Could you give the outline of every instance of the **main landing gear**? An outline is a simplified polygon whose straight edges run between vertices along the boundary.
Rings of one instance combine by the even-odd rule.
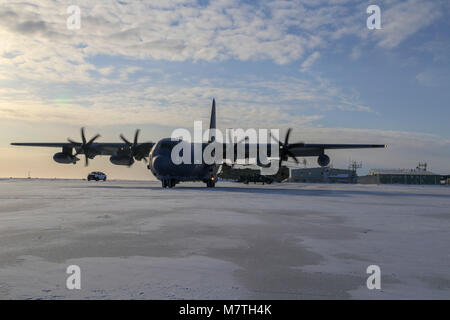
[[[175,186],[177,182],[175,179],[164,179],[160,182],[162,182],[162,187],[165,188],[171,188],[175,187]]]
[[[173,188],[178,182],[177,180],[173,179],[163,179],[162,181],[161,179],[162,187],[165,188]],[[210,188],[214,188],[217,181],[215,178],[212,178],[205,181],[204,179],[204,183],[205,182],[207,187]]]

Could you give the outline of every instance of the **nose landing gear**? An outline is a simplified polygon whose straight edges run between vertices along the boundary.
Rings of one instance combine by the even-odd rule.
[[[213,177],[212,177],[206,181],[206,184],[207,188],[213,188],[215,187],[216,179]]]

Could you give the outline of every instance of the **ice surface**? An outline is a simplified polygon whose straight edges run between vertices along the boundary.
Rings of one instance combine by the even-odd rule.
[[[450,299],[450,188],[442,186],[287,184],[263,185],[220,183],[212,190],[199,183],[182,184],[173,189],[161,189],[158,182],[119,181],[93,182],[69,180],[0,180],[0,299],[11,299],[262,299],[349,298],[386,299],[433,298]],[[73,263],[81,267],[81,290],[67,290],[65,269]],[[366,286],[366,268],[373,263],[381,268],[381,290],[368,290]]]

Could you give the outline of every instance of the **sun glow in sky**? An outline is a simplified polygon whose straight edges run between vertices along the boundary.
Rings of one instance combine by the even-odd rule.
[[[396,0],[373,1],[331,0],[278,1],[199,0],[137,1],[52,1],[0,0],[0,177],[20,176],[57,177],[82,178],[90,171],[103,170],[112,178],[133,179],[155,179],[142,163],[137,162],[132,168],[113,166],[106,157],[98,157],[90,162],[90,167],[57,164],[51,158],[58,149],[12,147],[10,142],[64,142],[68,137],[80,141],[79,128],[86,125],[87,135],[101,134],[100,142],[119,142],[119,134],[123,133],[131,139],[136,128],[142,129],[140,141],[154,141],[167,136],[177,127],[192,128],[194,120],[208,120],[212,96],[217,100],[218,126],[222,128],[294,128],[292,139],[314,143],[380,143],[389,145],[389,149],[329,152],[335,167],[346,167],[350,158],[362,161],[366,171],[373,167],[412,168],[420,161],[427,161],[431,171],[448,174],[450,170],[450,128],[448,124],[450,93],[450,3],[446,1]],[[381,7],[381,30],[368,30],[366,7],[375,3]],[[81,9],[81,29],[72,31],[67,28],[67,7],[77,4]],[[309,158],[309,166],[316,166],[315,159]]]

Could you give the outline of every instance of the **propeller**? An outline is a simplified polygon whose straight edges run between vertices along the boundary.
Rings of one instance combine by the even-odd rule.
[[[93,137],[88,141],[86,140],[85,136],[84,127],[81,128],[81,133],[82,143],[76,142],[68,138],[68,141],[75,147],[77,151],[74,156],[76,156],[79,154],[83,153],[85,156],[85,166],[88,166],[89,158],[89,156],[93,142],[101,136],[98,134]]]
[[[135,159],[139,161],[143,159],[147,164],[147,161],[146,156],[142,154],[141,145],[139,145],[138,140],[140,129],[137,129],[135,133],[134,140],[132,144],[128,139],[127,141],[126,137],[122,134],[121,133],[120,138],[124,141],[128,148],[130,152],[130,157]]]
[[[287,132],[285,137],[284,142],[279,141],[278,139],[271,135],[272,138],[279,144],[280,160],[280,165],[281,167],[283,161],[287,161],[289,157],[293,158],[296,164],[299,164],[299,162],[295,155],[294,155],[290,149],[295,147],[304,146],[303,142],[291,144],[289,144],[289,139],[292,129],[293,128],[289,128]]]

